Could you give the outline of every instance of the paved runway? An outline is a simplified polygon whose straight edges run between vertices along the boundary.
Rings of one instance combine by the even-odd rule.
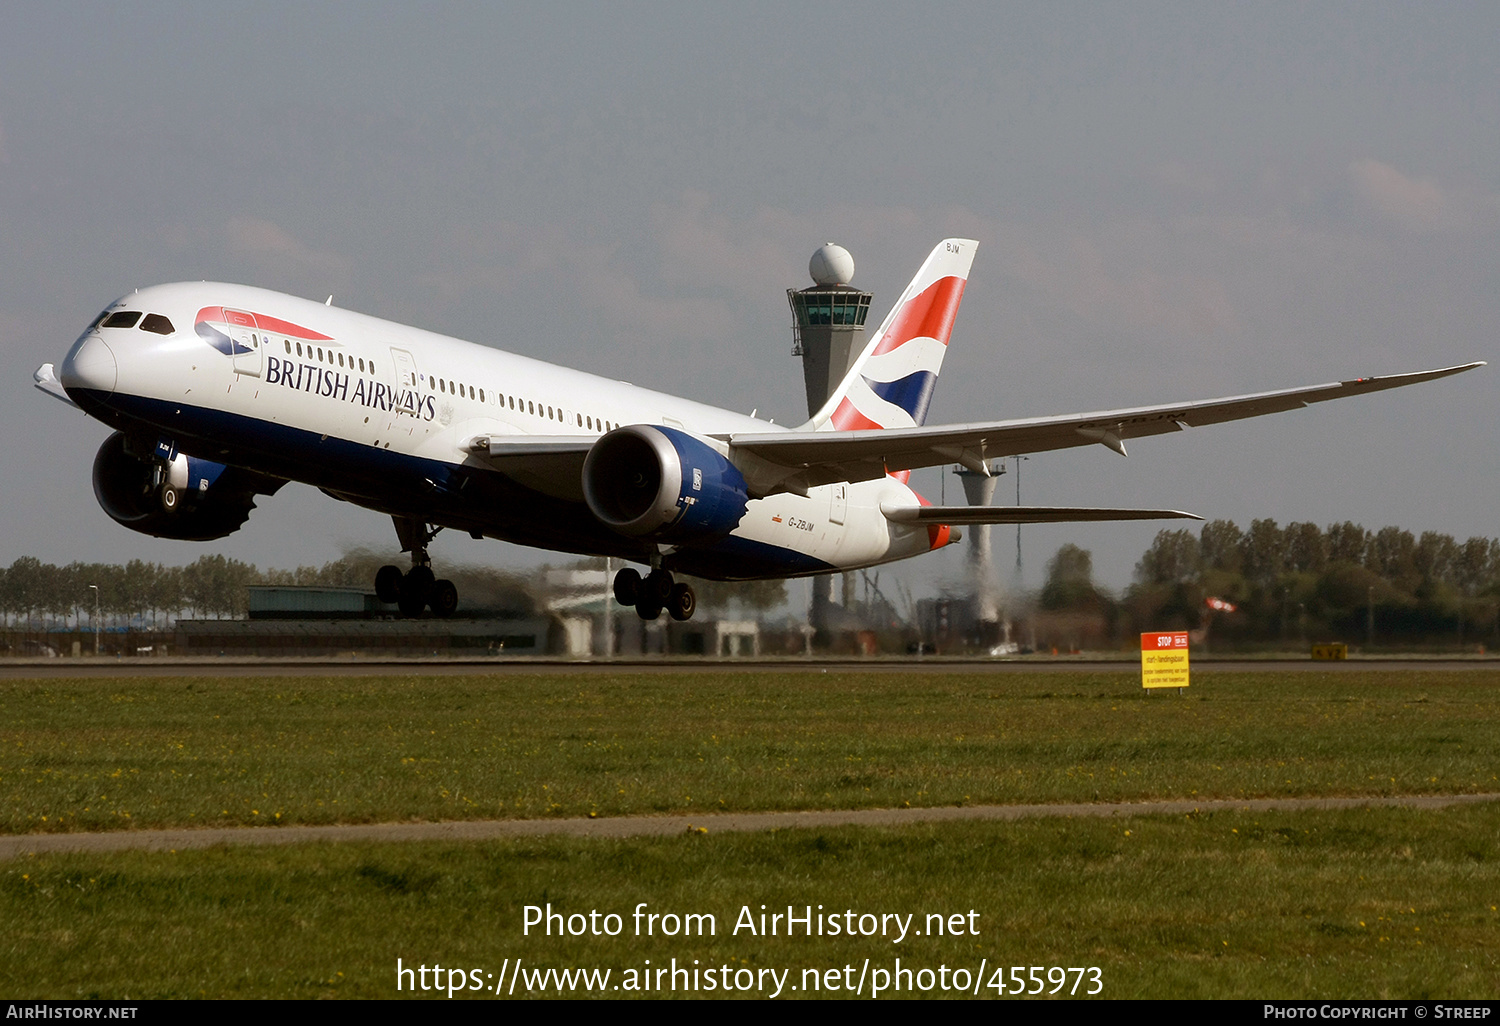
[[[671,835],[697,831],[711,833],[857,825],[900,825],[967,820],[1016,820],[1028,818],[1103,817],[1225,811],[1282,811],[1386,807],[1430,809],[1500,800],[1500,794],[1467,795],[1233,800],[1177,800],[1125,803],[982,806],[698,815],[342,825],[153,830],[89,833],[0,836],[0,861],[32,854],[134,850],[170,851],[228,845],[278,845],[314,842],[476,841],[546,835],[615,838]]]
[[[991,673],[998,674],[1097,672],[1139,674],[1139,662],[1133,659],[1094,659],[1065,657],[977,658],[883,658],[859,659],[693,659],[671,658],[580,661],[518,658],[428,659],[241,659],[237,658],[21,659],[0,661],[0,681],[24,679],[163,677],[360,676],[531,674],[652,674],[840,672],[955,674]],[[1193,673],[1251,672],[1500,671],[1500,657],[1417,658],[1409,657],[1316,661],[1306,658],[1258,659],[1194,657]]]

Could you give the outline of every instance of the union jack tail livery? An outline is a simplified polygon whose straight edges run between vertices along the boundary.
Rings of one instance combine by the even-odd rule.
[[[832,396],[808,426],[817,431],[850,431],[923,426],[977,246],[974,240],[948,239],[936,246]]]

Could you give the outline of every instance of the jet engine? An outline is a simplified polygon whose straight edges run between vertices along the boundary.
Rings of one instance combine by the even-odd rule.
[[[119,524],[148,535],[177,540],[205,541],[220,538],[239,530],[254,507],[253,494],[274,492],[282,482],[166,449],[143,458],[123,433],[115,432],[102,444],[95,458],[92,477],[95,496],[106,513]]]
[[[746,482],[737,468],[707,441],[678,429],[657,426],[635,425],[618,428],[602,436],[592,447],[584,463],[582,482],[586,503],[599,520],[621,534],[674,544],[692,544],[725,536],[737,526],[746,512],[748,498]]]

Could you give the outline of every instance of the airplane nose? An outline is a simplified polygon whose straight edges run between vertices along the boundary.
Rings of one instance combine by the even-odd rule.
[[[80,389],[108,394],[113,392],[117,383],[117,363],[114,355],[106,343],[98,335],[87,335],[76,343],[61,365],[58,378],[66,391]]]

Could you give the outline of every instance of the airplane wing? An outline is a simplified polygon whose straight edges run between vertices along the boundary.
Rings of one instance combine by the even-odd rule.
[[[1100,443],[1124,456],[1126,440],[1300,408],[1318,402],[1410,385],[1456,374],[1484,365],[1483,361],[1434,370],[1368,378],[1276,391],[1175,404],[987,423],[853,431],[739,433],[718,437],[729,444],[731,458],[745,473],[754,494],[767,495],[783,491],[804,492],[807,488],[827,483],[876,479],[889,472],[956,462],[982,473],[989,459]]]
[[[1196,514],[1173,510],[1014,506],[914,506],[883,503],[880,511],[889,520],[900,523],[960,525],[1063,523],[1163,519],[1204,519]]]
[[[473,439],[467,447],[468,451],[486,465],[544,494],[570,501],[583,501],[581,478],[583,465],[595,439],[582,436],[484,436]]]

